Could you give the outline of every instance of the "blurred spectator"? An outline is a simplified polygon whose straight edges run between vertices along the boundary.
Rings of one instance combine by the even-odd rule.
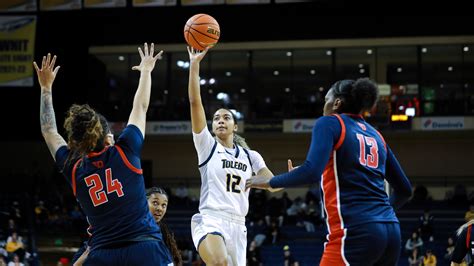
[[[22,239],[20,236],[19,237],[15,231],[11,236],[7,239],[6,250],[8,253],[17,255],[21,258],[19,259],[23,259],[25,254],[25,249],[23,244]]]
[[[449,237],[447,241],[448,242],[445,255],[444,254],[444,259],[450,262],[451,260],[452,254],[454,250],[455,247],[453,238],[451,237]]]
[[[286,210],[292,205],[292,201],[289,197],[287,192],[285,191],[284,191],[280,199],[281,204],[281,208],[284,210]],[[286,215],[285,212],[284,215]]]
[[[459,184],[454,187],[453,197],[452,198],[452,203],[458,206],[463,206],[465,207],[468,202],[468,200],[466,188],[464,185]]]
[[[465,214],[465,218],[464,216],[465,222],[471,221],[470,220],[474,219],[474,204],[470,204],[469,209]]]
[[[305,214],[306,209],[307,205],[306,204],[301,198],[302,197],[297,197],[293,202],[293,203],[287,211],[288,219],[289,223],[295,224],[295,223],[300,226],[303,226],[302,221],[303,223],[303,217]]]
[[[269,201],[267,202],[266,207],[266,213],[265,220],[267,225],[270,226],[272,220],[273,221],[277,221],[279,226],[280,228],[283,224],[284,216],[283,218],[284,213],[284,209],[282,207],[282,202],[278,199],[275,197],[271,197]]]
[[[43,201],[39,201],[37,206],[35,208],[35,213],[37,222],[41,225],[45,224],[46,223],[48,219],[49,213],[45,206]]]
[[[14,219],[9,219],[8,222],[7,229],[6,231],[7,235],[11,235],[13,232],[17,232],[18,230],[17,226]]]
[[[412,254],[414,249],[417,248],[419,252],[420,250],[421,252],[423,245],[423,241],[419,236],[417,232],[413,232],[411,238],[407,240],[405,245],[405,249],[408,254]]]
[[[262,265],[261,261],[260,260],[260,249],[257,245],[255,241],[252,241],[249,246],[248,250],[247,251],[247,265],[250,266],[258,266]]]
[[[423,240],[433,242],[434,240],[434,218],[435,217],[430,214],[429,210],[425,210],[423,215],[419,217],[419,225],[420,235]]]
[[[290,249],[288,245],[286,245],[283,247],[284,253],[284,266],[299,266],[299,265],[298,261],[295,260],[291,253]]]
[[[422,185],[417,185],[414,190],[413,195],[412,201],[417,203],[426,201],[428,198],[428,191],[426,187]]]
[[[437,264],[437,259],[435,255],[434,255],[430,249],[427,249],[424,257],[423,258],[423,266],[436,266]]]
[[[6,262],[3,256],[0,255],[0,266],[7,266]]]
[[[259,220],[259,221],[255,223],[251,223],[249,227],[249,232],[253,232],[251,236],[256,243],[257,247],[260,247],[264,242],[267,236],[266,237],[267,228],[263,220]]]
[[[275,221],[272,221],[270,226],[268,230],[266,238],[268,242],[272,244],[276,244],[279,242],[280,238],[280,230]]]
[[[8,266],[24,266],[24,265],[20,260],[19,256],[15,254],[13,257],[13,260],[8,263]]]
[[[418,248],[414,248],[412,251],[412,252],[408,258],[408,262],[409,266],[419,266],[421,263],[423,258],[419,254]]]
[[[22,221],[22,215],[20,209],[19,202],[14,200],[10,208],[10,219],[12,219],[19,223]]]

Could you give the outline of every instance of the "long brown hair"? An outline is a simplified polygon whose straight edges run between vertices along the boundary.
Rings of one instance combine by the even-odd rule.
[[[67,136],[68,147],[71,151],[68,158],[67,163],[70,163],[86,155],[86,154],[99,148],[103,148],[103,139],[108,132],[108,127],[105,118],[93,109],[88,104],[80,105],[74,104],[69,109],[64,124]],[[105,120],[105,124],[103,124]]]
[[[174,237],[174,234],[163,221],[163,219],[157,224],[160,226],[164,241],[171,253],[173,261],[175,265],[183,265],[181,254],[178,248],[176,241]],[[147,200],[151,195],[159,193],[160,194],[165,195],[169,199],[168,195],[164,189],[157,187],[152,187],[146,190],[146,192]]]

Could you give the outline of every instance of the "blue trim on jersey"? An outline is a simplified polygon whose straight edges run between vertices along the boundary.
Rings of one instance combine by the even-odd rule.
[[[207,164],[212,157],[216,149],[217,145],[217,141],[216,140],[209,156],[204,162],[197,166],[199,167],[199,168]]]
[[[240,154],[240,150],[238,145],[236,144],[234,144],[236,148],[236,151],[235,158],[238,158]]]
[[[201,243],[209,234],[221,236],[225,244],[225,239],[223,235],[222,234],[222,233],[215,231],[216,232],[212,232],[208,233],[202,237],[201,238],[198,242],[197,249],[197,251],[199,251],[199,247]]]
[[[252,171],[253,173],[253,169],[252,160],[251,162],[249,151],[247,149],[243,148],[243,149],[246,154],[249,161],[250,165],[252,167]]]

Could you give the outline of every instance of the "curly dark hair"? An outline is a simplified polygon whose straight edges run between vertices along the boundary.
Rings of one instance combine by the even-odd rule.
[[[71,151],[68,157],[67,163],[70,163],[84,156],[91,151],[97,151],[104,148],[104,139],[110,130],[107,121],[103,116],[88,105],[87,104],[81,105],[74,104],[68,110],[64,125],[67,135],[68,147]]]
[[[172,258],[175,265],[183,265],[180,249],[179,251],[176,241],[174,237],[174,234],[163,221],[162,219],[158,224],[160,226],[164,241],[166,245],[171,252]],[[159,187],[152,187],[146,190],[146,196],[148,200],[150,196],[154,194],[158,194],[165,195],[169,199],[168,195],[165,190]]]

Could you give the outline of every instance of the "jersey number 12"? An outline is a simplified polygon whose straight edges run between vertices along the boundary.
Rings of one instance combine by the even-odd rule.
[[[112,178],[112,173],[111,168],[107,168],[105,172],[106,180],[106,188],[105,192],[103,183],[98,174],[94,174],[87,177],[85,179],[86,184],[89,189],[89,195],[91,199],[94,206],[95,207],[108,202],[107,194],[116,193],[118,197],[122,197],[124,194],[122,189],[122,185],[119,180]]]
[[[234,175],[230,174],[227,174],[227,178],[226,187],[227,192],[229,192],[240,193],[241,191],[238,186],[239,186],[241,179],[241,177],[239,176]]]

